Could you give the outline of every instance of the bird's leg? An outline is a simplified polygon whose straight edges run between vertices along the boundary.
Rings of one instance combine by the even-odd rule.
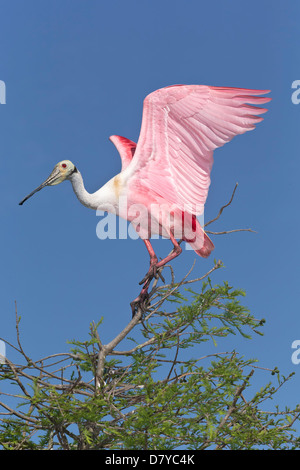
[[[143,287],[138,297],[130,303],[132,310],[132,316],[134,316],[136,312],[136,309],[139,305],[143,311],[146,307],[146,304],[149,297],[148,293],[148,289],[152,279],[159,275],[162,277],[158,271],[157,273],[157,265],[158,259],[151,244],[150,240],[144,238],[144,242],[150,257],[150,266],[147,274],[139,284],[143,284]]]
[[[174,237],[172,232],[170,232],[170,239],[172,242],[174,247],[171,253],[162,260],[156,264],[156,269],[161,267],[181,254],[182,250],[182,248]]]
[[[152,279],[154,278],[152,277],[157,277],[157,265],[158,259],[150,242],[150,240],[146,239],[143,240],[150,256],[150,266],[147,274],[146,275],[139,284],[144,284],[147,280]]]
[[[150,281],[155,277],[160,276],[164,283],[164,279],[160,273],[159,268],[163,267],[167,263],[181,254],[182,250],[181,246],[174,237],[173,233],[170,231],[170,239],[172,242],[174,247],[172,251],[169,255],[159,262],[151,244],[149,240],[144,240],[146,246],[150,256],[150,267],[148,272],[140,283],[141,284],[145,283],[146,281],[150,279]]]
[[[149,240],[143,240],[146,246],[150,256],[150,267],[147,274],[140,284],[144,284],[142,289],[139,295],[135,300],[131,302],[132,314],[133,318],[135,314],[137,306],[140,306],[143,310],[146,308],[146,304],[149,298],[148,290],[151,280],[159,275],[162,277],[159,272],[159,268],[163,267],[167,263],[178,256],[183,251],[179,244],[176,240],[170,231],[170,238],[172,242],[174,247],[172,251],[169,255],[159,262],[151,244]]]

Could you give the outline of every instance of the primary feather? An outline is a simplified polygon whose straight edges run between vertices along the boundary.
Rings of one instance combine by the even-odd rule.
[[[157,90],[147,96],[144,101],[141,131],[133,157],[127,167],[129,174],[127,185],[133,190],[148,189],[150,194],[156,194],[181,209],[196,215],[202,214],[210,183],[210,174],[213,163],[213,151],[231,140],[234,136],[253,129],[263,118],[257,116],[268,110],[254,105],[267,103],[271,98],[256,96],[270,92],[267,90],[254,90],[238,88],[230,88],[195,85],[176,85]]]

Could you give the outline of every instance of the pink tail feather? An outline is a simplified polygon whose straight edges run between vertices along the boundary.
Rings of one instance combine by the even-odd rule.
[[[198,255],[204,258],[210,257],[209,256],[214,249],[214,245],[210,238],[207,236],[205,232],[204,233],[204,242],[202,248],[199,249],[198,246],[199,246],[199,242],[190,242],[187,240],[186,240],[194,250],[196,253]]]
[[[214,244],[208,236],[203,229],[195,216],[193,216],[192,226],[193,232],[195,235],[193,239],[188,239],[183,236],[183,240],[189,244],[198,255],[204,258],[208,257],[214,249]]]

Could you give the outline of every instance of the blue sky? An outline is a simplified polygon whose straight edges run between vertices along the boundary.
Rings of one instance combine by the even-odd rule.
[[[292,103],[292,82],[300,78],[298,54],[299,34],[299,5],[293,1],[270,2],[265,0],[246,2],[155,0],[150,1],[42,0],[1,2],[0,55],[0,79],[6,83],[6,104],[0,106],[1,223],[1,259],[0,336],[14,342],[14,301],[22,318],[21,327],[24,349],[36,359],[51,353],[68,350],[67,339],[87,339],[90,322],[105,317],[100,333],[104,342],[113,338],[130,318],[130,301],[138,294],[138,283],[148,269],[148,255],[141,240],[99,240],[95,234],[99,217],[78,202],[68,182],[57,187],[45,189],[21,207],[17,203],[45,179],[59,160],[71,159],[81,171],[88,191],[93,192],[120,171],[120,158],[108,137],[113,134],[123,135],[136,141],[139,135],[143,98],[157,88],[177,83],[271,89],[272,102],[267,105],[269,112],[255,130],[237,138],[216,152],[211,185],[205,213],[206,220],[213,218],[228,200],[237,181],[239,186],[233,203],[211,230],[221,230],[250,227],[258,232],[212,237],[216,247],[212,257],[206,260],[197,257],[194,275],[201,275],[212,267],[214,258],[223,260],[225,267],[212,277],[214,283],[228,280],[231,285],[247,290],[245,303],[258,318],[266,318],[265,335],[249,342],[233,336],[225,347],[259,359],[262,367],[277,367],[286,375],[294,370],[295,378],[280,394],[281,404],[292,406],[299,402],[300,367],[291,362],[291,343],[300,338],[300,324],[298,296],[299,270],[299,130],[300,106]],[[178,280],[189,270],[195,258],[193,251],[185,251],[173,264]],[[170,241],[159,240],[153,244],[161,258],[171,250]],[[8,348],[7,353],[12,360],[15,353]]]

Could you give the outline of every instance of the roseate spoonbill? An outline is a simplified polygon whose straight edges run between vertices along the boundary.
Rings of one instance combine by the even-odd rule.
[[[113,212],[131,222],[143,240],[150,255],[150,268],[143,281],[144,285],[140,295],[135,301],[140,301],[146,297],[150,281],[157,275],[157,269],[161,267],[181,253],[182,249],[176,239],[181,239],[188,242],[199,256],[208,257],[215,246],[205,233],[197,219],[203,211],[210,183],[210,174],[213,162],[213,150],[223,145],[237,135],[253,129],[263,118],[258,116],[268,110],[254,105],[270,102],[270,98],[258,96],[270,91],[198,85],[174,85],[154,91],[145,98],[140,135],[137,144],[127,138],[115,135],[110,137],[120,154],[122,165],[121,172],[93,194],[89,194],[84,187],[82,176],[74,164],[68,160],[63,160],[56,165],[48,178],[37,188],[20,202],[20,206],[32,195],[46,186],[56,185],[66,180],[70,180],[77,197],[82,204],[89,208]],[[159,262],[150,242],[150,236],[157,233],[171,240],[174,247],[172,252]]]

